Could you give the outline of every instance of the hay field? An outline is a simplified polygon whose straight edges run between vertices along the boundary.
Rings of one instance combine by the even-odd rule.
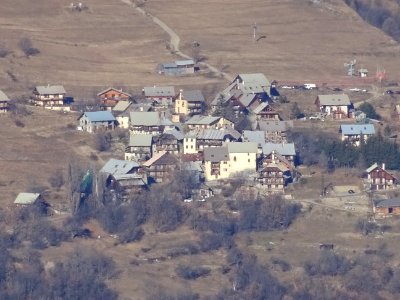
[[[282,80],[327,80],[344,77],[345,73],[343,63],[353,58],[357,59],[360,67],[367,67],[374,76],[378,65],[385,68],[390,78],[399,79],[400,71],[394,63],[399,59],[399,45],[380,31],[364,22],[341,0],[321,1],[319,5],[307,0],[255,0],[241,1],[207,0],[203,1],[187,0],[173,0],[166,2],[162,0],[150,0],[146,2],[145,8],[173,28],[181,37],[183,45],[195,40],[199,42],[209,63],[216,65],[223,64],[229,66],[228,73],[263,72],[271,79]],[[253,41],[253,22],[257,23],[258,37],[266,36],[257,42]]]

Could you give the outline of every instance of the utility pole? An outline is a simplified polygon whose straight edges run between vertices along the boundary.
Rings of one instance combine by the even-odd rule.
[[[256,21],[253,25],[253,40],[256,41],[257,31],[257,25]]]

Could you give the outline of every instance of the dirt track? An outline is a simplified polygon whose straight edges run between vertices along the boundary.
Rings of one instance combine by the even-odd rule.
[[[143,9],[133,3],[129,0],[120,0],[124,3],[135,9],[143,15],[149,18],[170,36],[170,45],[174,54],[186,59],[194,59],[186,54],[180,51],[179,45],[180,43],[180,38],[176,32],[160,19],[147,12]],[[233,80],[232,76],[226,73],[219,70],[215,67],[209,64],[204,62],[200,62],[199,64],[207,68],[212,72],[216,74],[217,76],[222,77],[229,81]]]

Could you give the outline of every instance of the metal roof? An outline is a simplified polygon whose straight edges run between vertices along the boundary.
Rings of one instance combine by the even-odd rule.
[[[173,86],[154,86],[152,87],[144,87],[144,89],[143,90],[146,97],[174,97],[176,96],[175,89]]]
[[[319,102],[321,106],[338,106],[336,105],[342,106],[346,105],[347,106],[351,104],[349,97],[345,94],[331,94],[327,95],[318,95]]]
[[[131,97],[131,94],[130,94],[126,92],[122,91],[122,89],[118,89],[110,87],[98,93],[97,96],[99,96],[111,90],[115,90],[116,92],[124,94],[129,97]]]
[[[178,60],[174,62],[176,63],[175,64],[178,66],[194,65],[195,64],[193,60]]]
[[[343,124],[340,126],[340,130],[342,133],[342,135],[356,135],[360,134],[371,135],[375,134],[375,129],[373,124]]]
[[[226,146],[222,146],[220,147],[208,147],[204,148],[204,159],[205,161],[218,162],[225,161],[229,161],[229,154],[228,149]]]
[[[276,163],[277,162],[271,162],[267,164],[261,169],[264,170],[272,168],[276,168],[283,172],[286,172],[290,170],[286,165],[280,162]]]
[[[223,130],[213,129],[202,129],[204,130],[199,130],[197,133],[197,139],[212,140],[223,140],[226,135],[226,134]]]
[[[245,83],[245,84],[249,83],[257,85],[264,87],[268,87],[271,85],[269,80],[268,80],[264,74],[260,73],[251,73],[247,74],[238,74],[235,80],[239,79],[240,81]]]
[[[129,142],[128,146],[133,147],[151,147],[152,143],[152,137],[154,137],[150,134],[133,134],[131,133]]]
[[[177,157],[170,153],[165,151],[159,151],[161,152],[157,153],[151,158],[147,161],[143,163],[143,166],[148,167],[152,166],[153,165],[170,165],[179,163]]]
[[[254,131],[244,130],[242,135],[243,137],[243,141],[246,142],[252,142],[257,144],[259,146],[257,147],[262,147],[265,143],[265,133],[262,131]]]
[[[27,193],[23,192],[18,194],[14,202],[14,204],[18,204],[25,205],[33,204],[40,196],[40,193]]]
[[[6,94],[4,92],[0,90],[0,101],[9,101],[10,100]]]
[[[294,143],[266,143],[263,147],[263,154],[268,155],[274,151],[281,155],[286,156],[294,156],[296,155]]]
[[[194,115],[188,121],[187,120],[185,124],[192,125],[210,125],[214,123],[219,121],[221,118],[222,117],[206,116],[198,115]]]
[[[161,122],[160,121],[159,113],[157,112],[145,112],[139,111],[141,112],[131,112],[130,115],[130,121],[131,125],[136,126],[159,126]]]
[[[373,171],[375,169],[379,167],[380,166],[376,163],[374,163],[374,164],[370,166],[370,167],[366,169],[366,172],[369,173]]]
[[[46,86],[36,86],[36,88],[35,88],[38,93],[43,95],[60,94],[65,94],[66,92],[63,86],[61,85],[48,85]]]
[[[186,90],[182,91],[182,97],[183,99],[188,101],[189,102],[200,102],[198,101],[204,102],[205,100],[205,99],[201,91],[199,90],[193,90],[185,91]]]
[[[100,172],[114,175],[119,174],[128,174],[132,169],[140,167],[139,166],[138,162],[132,161],[114,159],[112,158],[106,163],[100,171]]]
[[[257,153],[257,148],[258,150],[257,144],[252,142],[229,142],[225,144],[227,146],[229,154],[230,153]]]
[[[127,110],[131,104],[131,102],[127,101],[118,101],[118,102],[112,109],[112,111],[119,112],[123,112]]]
[[[265,108],[270,104],[267,102],[263,102],[259,104],[260,105],[256,107],[253,111],[253,113],[257,114],[261,112],[264,108]]]
[[[242,94],[239,98],[240,103],[244,106],[247,107],[257,98],[257,94],[249,93],[245,93],[247,94]]]
[[[378,208],[383,208],[396,207],[400,207],[400,199],[388,199],[380,200],[382,199],[378,199],[373,201],[374,202],[374,206]]]
[[[112,121],[116,121],[115,117],[114,117],[110,111],[97,111],[93,112],[85,112],[81,117],[84,115],[87,117],[90,122],[95,122]]]
[[[147,185],[147,176],[143,176],[139,174],[117,174],[113,175],[113,178],[118,181],[130,180],[132,181],[133,179],[134,183],[134,184],[131,185],[138,186],[142,186]]]

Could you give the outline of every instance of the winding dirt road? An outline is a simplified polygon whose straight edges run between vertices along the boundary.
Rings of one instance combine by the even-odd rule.
[[[120,0],[124,3],[130,7],[135,9],[139,12],[145,17],[149,18],[170,36],[170,44],[173,52],[177,55],[185,59],[194,59],[186,54],[180,51],[179,46],[180,42],[180,38],[176,32],[165,23],[163,21],[149,13],[142,8],[138,6],[130,0]],[[221,71],[217,68],[207,63],[203,62],[199,62],[199,64],[207,68],[218,76],[225,78],[229,82],[233,81],[233,77],[227,73]]]

